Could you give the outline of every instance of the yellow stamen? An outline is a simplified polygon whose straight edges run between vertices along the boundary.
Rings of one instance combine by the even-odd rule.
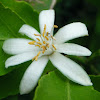
[[[45,23],[43,33],[43,38],[46,31],[46,25]]]
[[[46,34],[48,37],[48,32]]]
[[[44,44],[47,42],[43,41],[43,45]]]
[[[44,46],[40,47],[43,48],[42,54],[43,53],[44,53],[46,49],[46,47]]]
[[[46,49],[46,47],[44,46],[40,47],[43,48],[43,51],[47,50]]]
[[[56,48],[52,43],[52,47],[56,50]]]
[[[35,59],[36,62],[38,60],[38,56],[36,56]]]
[[[39,54],[40,56],[41,51],[39,51],[37,55],[38,56],[35,56],[32,60],[33,62],[34,58],[36,62],[38,59]]]
[[[45,35],[46,40],[48,40],[50,39],[46,36]]]
[[[33,44],[37,41],[31,41],[33,42],[29,42],[28,44],[33,45],[35,45]]]
[[[55,37],[54,38],[51,34],[51,38],[55,40],[56,40]]]
[[[33,34],[36,36],[42,36],[39,34]]]
[[[39,47],[41,46],[39,45],[34,45]]]
[[[41,40],[39,38],[35,38],[39,41]]]
[[[56,25],[54,25],[54,28],[58,28],[58,26]]]
[[[37,55],[38,57],[40,55],[41,51],[39,51]]]
[[[41,42],[36,42],[41,45],[43,44]]]
[[[45,51],[42,51],[43,55]]]
[[[31,60],[33,61],[36,57],[36,56]]]
[[[49,49],[49,43],[48,43],[46,45]]]

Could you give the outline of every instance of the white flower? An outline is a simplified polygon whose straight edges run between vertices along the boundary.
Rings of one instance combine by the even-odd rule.
[[[83,23],[77,22],[66,25],[60,29],[58,31],[53,38],[53,30],[59,26],[55,25],[54,26],[54,21],[55,15],[54,10],[45,10],[41,12],[39,16],[39,22],[41,34],[36,30],[30,26],[28,25],[24,25],[20,28],[19,32],[26,35],[33,40],[18,38],[10,39],[5,41],[3,45],[3,49],[6,53],[14,55],[6,60],[5,65],[6,69],[7,68],[10,66],[12,66],[17,65],[30,60],[32,59],[33,60],[32,64],[28,67],[21,81],[20,86],[20,93],[22,94],[26,94],[30,92],[36,85],[46,65],[49,59],[51,61],[53,65],[67,77],[71,80],[82,85],[87,86],[92,85],[91,81],[87,74],[82,68],[82,67],[70,59],[66,57],[59,53],[63,53],[68,55],[85,56],[89,56],[91,55],[91,51],[86,48],[76,44],[70,43],[63,43],[69,40],[83,36],[88,35],[88,32],[86,27]]]

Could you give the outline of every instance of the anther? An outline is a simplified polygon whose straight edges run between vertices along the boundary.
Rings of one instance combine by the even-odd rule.
[[[33,45],[35,45],[33,44],[37,41],[31,41],[33,42],[29,42],[28,44]]]
[[[47,49],[46,48],[45,46],[40,47],[43,48],[43,51]]]
[[[39,41],[41,40],[39,38],[35,38]]]
[[[52,43],[52,47],[56,50],[56,48]]]
[[[45,51],[42,51],[43,55]]]
[[[40,55],[41,51],[39,51],[37,55],[38,57]]]
[[[48,37],[48,32],[46,34]]]
[[[45,35],[46,40],[48,40],[50,39],[46,36]]]
[[[31,60],[33,61],[36,57],[36,56]]]
[[[43,33],[43,38],[46,31],[46,25],[45,23]]]
[[[42,36],[39,34],[33,34],[36,36]]]
[[[51,34],[51,38],[55,40],[56,40],[55,37],[54,38]]]
[[[36,42],[41,45],[43,44],[41,42]]]
[[[38,56],[36,56],[35,59],[36,62],[38,60]]]
[[[54,28],[58,28],[58,26],[56,25],[54,25]]]
[[[46,45],[49,49],[49,43],[48,43]]]
[[[43,48],[42,54],[43,53],[44,53],[46,49],[46,47],[44,46],[40,47]]]
[[[43,41],[43,45],[44,44],[47,42]]]
[[[39,45],[34,45],[39,47],[41,46]]]

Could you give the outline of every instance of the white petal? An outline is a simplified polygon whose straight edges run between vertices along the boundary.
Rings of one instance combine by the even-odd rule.
[[[19,32],[22,33],[23,36],[24,34],[28,36],[28,37],[32,39],[37,40],[36,38],[40,38],[39,39],[41,38],[38,36],[33,35],[36,34],[40,34],[37,30],[32,27],[28,25],[24,24],[20,29]]]
[[[85,71],[81,68],[81,66],[76,63],[68,58],[64,56],[59,53],[56,52],[50,56],[50,59],[51,61],[57,69],[59,69],[62,73],[63,74],[71,80],[82,85],[83,85],[87,86],[92,85],[92,84],[89,77]]]
[[[76,44],[70,43],[65,43],[63,44],[57,44],[59,45],[56,44],[55,46],[58,52],[68,54],[66,55],[70,55],[83,56],[90,56],[91,55],[91,51],[88,49],[82,46]]]
[[[55,17],[55,13],[54,10],[45,10],[41,11],[41,12],[39,16],[39,22],[41,34],[42,34],[44,29],[44,25],[46,24],[46,32],[52,33],[54,22]]]
[[[20,64],[27,61],[32,60],[32,58],[34,58],[37,54],[39,52],[30,51],[32,52],[28,52],[16,55],[11,57],[7,59],[5,63],[5,67],[8,68],[10,66],[12,66]]]
[[[15,38],[17,39],[10,39],[5,41],[3,45],[3,49],[6,53],[10,54],[14,54],[12,55],[17,54],[18,54],[30,51],[35,51],[39,50],[39,48],[34,46],[35,45],[30,45],[27,43],[33,40],[24,39],[20,38]]]
[[[48,57],[47,56],[44,56],[40,57],[37,61],[33,61],[31,65],[29,66],[24,75],[21,81],[20,86],[20,94],[26,94],[30,92],[36,85],[45,67],[48,61]]]
[[[74,22],[76,23],[72,23],[65,26],[58,30],[59,31],[55,34],[54,38],[55,36],[56,40],[55,43],[62,43],[75,38],[81,37],[89,34],[88,33],[86,26],[85,25],[85,24],[78,22]]]

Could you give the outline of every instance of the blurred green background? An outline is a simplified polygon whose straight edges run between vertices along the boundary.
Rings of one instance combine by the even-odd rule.
[[[67,24],[74,22],[81,22],[85,23],[88,29],[89,35],[88,37],[83,37],[75,39],[71,41],[68,42],[71,42],[76,43],[84,46],[88,48],[92,51],[92,53],[91,57],[86,58],[84,57],[75,57],[71,56],[71,58],[72,58],[78,62],[79,63],[80,63],[84,64],[85,68],[86,71],[90,74],[100,74],[100,1],[98,0],[58,0],[54,8],[56,12],[56,19],[55,24],[56,24],[60,27],[61,27]]]
[[[98,0],[59,0],[55,6],[54,8],[56,11],[56,21],[55,23],[60,27],[64,26],[65,25],[73,22],[77,22],[77,21],[85,23],[88,29],[89,35],[88,37],[83,37],[70,41],[76,43],[77,43],[84,46],[88,48],[92,51],[92,55],[86,59],[87,63],[85,62],[86,66],[85,64],[85,71],[86,69],[89,74],[100,74],[100,49],[99,51],[100,47],[100,26],[99,28],[100,24],[100,8],[99,4],[100,6],[100,1]],[[77,61],[81,60],[85,60],[81,58]]]

